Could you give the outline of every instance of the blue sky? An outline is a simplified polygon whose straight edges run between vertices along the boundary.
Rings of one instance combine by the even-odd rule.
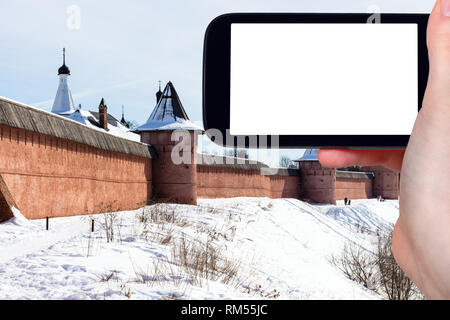
[[[61,64],[61,49],[66,46],[67,54],[66,62],[71,71],[70,83],[75,105],[81,104],[84,109],[95,110],[103,96],[106,100],[110,113],[120,118],[121,104],[125,105],[126,117],[141,123],[145,122],[154,106],[158,80],[163,82],[172,81],[176,87],[186,111],[192,120],[201,121],[201,91],[202,55],[204,31],[211,20],[221,14],[231,12],[366,12],[371,5],[378,5],[383,12],[430,12],[435,0],[381,0],[377,1],[355,0],[273,0],[269,1],[245,0],[179,0],[165,1],[141,0],[119,1],[91,0],[78,1],[52,0],[16,0],[0,2],[0,95],[50,111],[58,83],[57,70]],[[70,29],[66,24],[71,15],[66,11],[74,4],[80,9],[80,29]],[[293,158],[303,154],[298,149],[282,152]],[[274,81],[274,91],[278,87]]]

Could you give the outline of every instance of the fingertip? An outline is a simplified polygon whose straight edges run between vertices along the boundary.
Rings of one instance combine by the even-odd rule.
[[[435,5],[430,15],[429,22],[428,21],[427,40],[429,49],[434,53],[436,51],[450,54],[450,0],[438,0]]]
[[[344,157],[343,150],[345,153],[345,150],[333,149],[320,149],[318,152],[318,159],[321,164],[326,167],[333,168],[339,167],[341,166],[344,159]]]

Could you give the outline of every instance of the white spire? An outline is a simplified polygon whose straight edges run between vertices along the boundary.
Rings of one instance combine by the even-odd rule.
[[[70,89],[68,83],[68,77],[70,74],[70,70],[65,64],[65,47],[63,50],[63,65],[58,69],[59,83],[58,89],[56,95],[53,106],[51,112],[59,114],[69,114],[75,111],[73,100]]]
[[[64,113],[71,113],[75,111],[73,104],[73,100],[70,89],[68,85],[68,79],[67,79],[69,75],[65,74],[60,74],[59,77],[60,78],[57,92],[51,112],[59,114]]]

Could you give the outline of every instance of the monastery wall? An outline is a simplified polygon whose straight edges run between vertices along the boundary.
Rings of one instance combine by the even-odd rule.
[[[24,216],[30,219],[49,217],[56,217],[135,209],[145,205],[152,197],[152,191],[151,158],[99,149],[80,143],[18,128],[0,125],[0,184],[3,190],[0,199],[0,207],[6,190],[18,208]],[[3,215],[8,216],[7,211],[2,207]]]
[[[373,192],[373,177],[367,176],[358,172],[341,172],[337,171],[336,175],[336,179],[335,194],[336,200],[351,199],[365,199],[374,197]]]
[[[380,195],[391,200],[398,197],[399,175],[383,167],[365,167],[363,172],[350,172],[322,167],[318,161],[299,161],[299,169],[279,169],[274,175],[264,174],[269,168],[263,163],[243,159],[197,154],[197,132],[189,131],[189,136],[172,141],[172,130],[141,132],[141,143],[127,140],[44,111],[5,99],[0,99],[0,221],[12,217],[11,207],[16,207],[29,219],[89,214],[136,209],[156,200],[196,205],[197,197],[212,198],[249,197],[296,198],[313,203],[327,203],[336,204],[336,200],[370,198]],[[175,153],[188,162],[177,164],[172,160]]]
[[[198,197],[209,198],[249,197],[291,198],[298,198],[299,188],[299,179],[298,175],[289,175],[283,174],[283,169],[281,174],[271,175],[262,175],[259,170],[251,170],[228,167],[220,167],[204,165],[197,165],[197,193]]]

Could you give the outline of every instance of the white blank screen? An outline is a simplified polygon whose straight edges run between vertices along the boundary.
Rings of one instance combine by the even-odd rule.
[[[418,83],[417,24],[258,24],[231,24],[230,133],[237,135],[410,135],[418,111]]]

